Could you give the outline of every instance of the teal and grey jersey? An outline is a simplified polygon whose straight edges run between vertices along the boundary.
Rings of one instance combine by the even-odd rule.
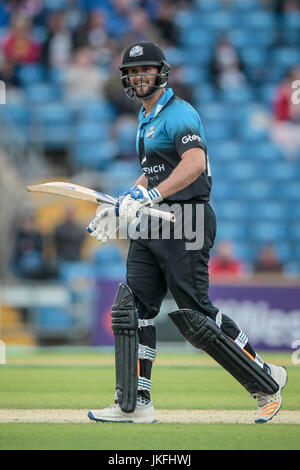
[[[148,181],[148,190],[152,189],[169,176],[176,166],[180,163],[182,154],[187,150],[194,148],[200,148],[204,150],[206,158],[206,170],[192,183],[187,187],[173,195],[167,198],[171,201],[181,201],[196,200],[202,202],[209,201],[210,197],[211,183],[211,176],[206,143],[202,123],[199,114],[190,104],[174,95],[173,91],[170,87],[161,97],[150,114],[145,118],[144,107],[141,108],[139,115],[139,123],[136,144],[142,170]]]

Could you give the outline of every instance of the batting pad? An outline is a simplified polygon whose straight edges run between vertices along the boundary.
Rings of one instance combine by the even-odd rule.
[[[115,342],[115,357],[116,379],[116,394],[118,403],[123,411],[128,413],[135,411],[137,397],[138,383],[137,365],[138,363],[138,325],[137,312],[133,295],[129,287],[122,283],[120,283],[114,304],[112,308],[111,316],[112,320],[112,328],[114,332]]]
[[[210,319],[199,312],[187,309],[183,309],[170,313],[169,316],[178,328],[182,334],[195,348],[203,350],[232,375],[249,393],[254,394],[260,392],[271,395],[277,392],[279,387],[272,377],[254,362],[250,358],[235,342],[225,335],[219,327]]]

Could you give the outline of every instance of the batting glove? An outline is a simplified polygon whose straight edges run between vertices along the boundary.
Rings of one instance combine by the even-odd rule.
[[[143,186],[139,185],[130,189],[129,194],[126,195],[124,199],[120,201],[119,208],[119,216],[128,222],[133,222],[138,218],[138,214],[142,207],[146,206],[151,207],[155,203],[159,202],[163,199],[157,188],[153,188],[152,190],[148,191]]]
[[[101,210],[93,220],[92,220],[87,228],[87,230],[93,238],[105,244],[108,240],[115,239],[119,226],[119,221],[116,216],[114,207],[109,207],[111,208],[106,208]]]

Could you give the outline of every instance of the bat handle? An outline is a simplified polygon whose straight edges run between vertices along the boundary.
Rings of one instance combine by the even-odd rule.
[[[150,215],[148,216],[160,218],[171,222],[175,222],[176,220],[175,214],[171,212],[162,211],[162,210],[146,207],[144,207],[139,211],[143,214]]]

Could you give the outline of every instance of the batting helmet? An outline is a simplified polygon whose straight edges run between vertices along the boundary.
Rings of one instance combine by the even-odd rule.
[[[154,43],[146,41],[141,41],[143,42],[136,43],[127,48],[124,53],[122,63],[119,67],[121,72],[121,83],[128,97],[135,100],[137,98],[135,86],[132,86],[129,79],[131,75],[127,72],[129,67],[142,66],[155,66],[159,69],[156,75],[156,82],[142,98],[146,98],[153,95],[158,89],[163,88],[167,85],[169,72],[171,68],[167,62],[164,54],[160,47]]]

